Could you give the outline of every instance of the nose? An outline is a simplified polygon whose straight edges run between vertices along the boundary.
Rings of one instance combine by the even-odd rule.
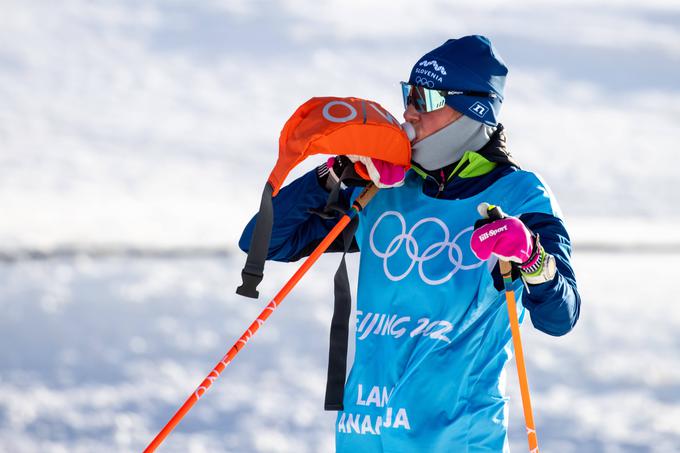
[[[420,119],[420,112],[418,112],[412,104],[409,104],[403,114],[404,119],[408,122],[413,123],[417,123]]]

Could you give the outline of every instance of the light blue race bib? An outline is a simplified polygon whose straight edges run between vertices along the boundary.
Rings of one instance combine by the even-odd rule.
[[[504,294],[494,288],[490,270],[496,262],[483,262],[476,258],[469,245],[474,223],[479,217],[476,206],[482,202],[500,205],[509,216],[537,212],[562,216],[547,186],[532,172],[518,171],[501,178],[480,194],[464,200],[441,200],[422,194],[422,178],[409,171],[404,186],[380,191],[361,214],[356,237],[361,251],[356,318],[355,359],[345,387],[344,410],[338,413],[336,424],[336,451],[345,453],[378,452],[393,453],[507,451],[507,410],[504,387],[504,366],[511,356],[511,336]],[[515,283],[519,314],[524,315],[521,304],[522,284],[518,279]]]

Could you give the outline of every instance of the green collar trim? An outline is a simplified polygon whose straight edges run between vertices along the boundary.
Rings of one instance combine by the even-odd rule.
[[[496,163],[492,162],[475,152],[471,151],[467,151],[454,169],[447,178],[447,181],[457,174],[460,178],[470,178],[485,175],[492,171],[497,165]],[[468,162],[467,167],[461,168],[465,162]]]
[[[492,171],[497,165],[497,164],[488,160],[478,153],[471,151],[466,151],[455,167],[450,172],[447,178],[447,181],[456,176],[463,178],[470,178],[485,175]],[[420,176],[427,179],[428,173],[415,164],[411,168]]]
[[[423,178],[427,178],[428,174],[422,169],[414,162],[412,162],[411,169],[417,174]]]

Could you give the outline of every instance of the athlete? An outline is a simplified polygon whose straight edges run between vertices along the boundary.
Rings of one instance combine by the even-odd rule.
[[[487,38],[478,35],[451,39],[418,59],[402,89],[405,108],[403,128],[412,140],[412,168],[396,182],[384,165],[369,170],[368,176],[382,188],[361,214],[351,245],[336,240],[329,251],[361,251],[356,313],[355,358],[346,383],[335,427],[337,452],[509,452],[507,436],[507,404],[504,388],[504,368],[511,356],[511,335],[498,260],[511,260],[520,320],[527,312],[535,328],[555,337],[570,332],[579,318],[580,300],[570,259],[571,245],[558,204],[546,183],[537,174],[521,169],[508,152],[503,126],[497,121],[502,103],[507,67]],[[348,187],[340,193],[339,203],[346,209],[367,182],[365,172],[355,172],[355,157],[338,156],[283,188],[274,200],[274,225],[268,259],[291,262],[308,255],[338,220],[318,214],[326,205],[330,190],[341,179]],[[508,215],[496,220],[483,219],[478,208],[485,203],[499,207]],[[239,246],[247,252],[254,222],[253,218],[243,233]]]

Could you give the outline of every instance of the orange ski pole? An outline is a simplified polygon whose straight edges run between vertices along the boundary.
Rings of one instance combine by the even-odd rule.
[[[208,389],[252,337],[304,275],[346,227],[354,216],[364,208],[377,192],[378,188],[370,183],[357,198],[349,212],[343,216],[335,226],[302,264],[292,277],[274,297],[254,321],[196,389],[145,449],[144,453],[154,452],[158,447]]]
[[[530,453],[539,453],[537,436],[531,403],[528,382],[518,319],[515,293],[512,287],[512,267],[510,262],[505,260],[500,260],[500,270],[503,280],[504,287],[515,355],[516,364],[524,414],[529,447]],[[484,215],[495,220],[504,218],[506,216],[498,206],[492,206],[487,204]]]
[[[539,453],[537,436],[531,403],[527,376],[521,339],[516,304],[515,294],[512,288],[512,280],[511,275],[512,271],[511,264],[506,261],[500,261],[500,269],[503,279],[504,286],[509,318],[510,322],[517,369],[522,400],[530,453]]]

